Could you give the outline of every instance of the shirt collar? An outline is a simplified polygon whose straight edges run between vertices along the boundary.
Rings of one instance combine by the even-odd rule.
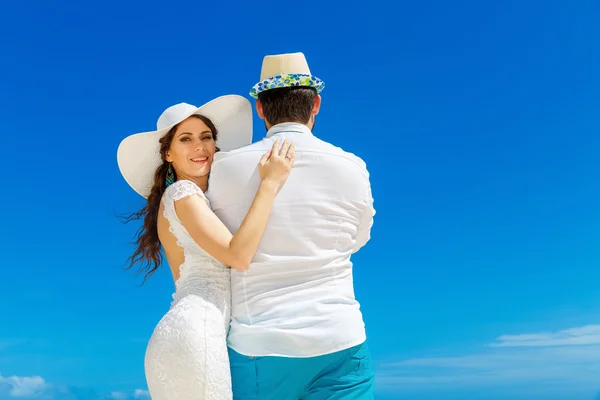
[[[277,124],[271,127],[267,132],[266,137],[268,138],[276,134],[283,133],[292,133],[312,135],[311,130],[305,125],[300,123],[292,122],[288,122]]]

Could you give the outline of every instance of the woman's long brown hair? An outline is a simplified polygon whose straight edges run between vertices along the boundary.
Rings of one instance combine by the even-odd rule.
[[[143,284],[162,264],[163,260],[163,256],[161,252],[161,243],[159,239],[157,226],[159,209],[161,200],[166,188],[166,177],[170,164],[166,159],[167,151],[170,149],[171,143],[179,124],[171,128],[166,135],[159,140],[160,146],[160,155],[163,162],[155,171],[153,186],[147,199],[147,203],[142,209],[120,218],[126,223],[136,220],[143,219],[143,224],[137,231],[135,235],[135,242],[136,248],[133,254],[127,259],[126,264],[130,264],[125,269],[131,269],[138,263],[138,267],[136,274],[145,274]],[[200,119],[208,126],[212,133],[213,139],[217,140],[217,130],[211,120],[204,116],[196,114],[191,115]],[[177,178],[174,170],[175,182]]]

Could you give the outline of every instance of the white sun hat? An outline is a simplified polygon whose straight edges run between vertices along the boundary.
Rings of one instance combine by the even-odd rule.
[[[146,199],[149,195],[154,183],[154,173],[163,161],[160,155],[160,145],[159,140],[174,126],[194,114],[203,115],[212,121],[218,132],[216,145],[223,151],[229,151],[250,144],[252,140],[252,107],[250,102],[244,97],[237,95],[225,95],[212,100],[200,107],[185,103],[179,103],[168,108],[162,113],[157,122],[157,130],[133,134],[125,138],[120,144],[117,151],[117,163],[122,176],[131,188]]]

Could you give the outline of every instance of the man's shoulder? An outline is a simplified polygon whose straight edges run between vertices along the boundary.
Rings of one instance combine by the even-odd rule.
[[[355,154],[351,152],[346,150],[340,146],[314,136],[315,141],[319,144],[318,149],[319,150],[330,155],[342,158],[356,165],[361,168],[366,170],[366,162],[362,158]]]

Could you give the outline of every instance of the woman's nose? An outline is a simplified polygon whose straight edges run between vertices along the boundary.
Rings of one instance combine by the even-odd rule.
[[[198,150],[203,150],[204,148],[204,142],[201,140],[200,140],[196,143],[195,148],[195,150],[200,151]]]

